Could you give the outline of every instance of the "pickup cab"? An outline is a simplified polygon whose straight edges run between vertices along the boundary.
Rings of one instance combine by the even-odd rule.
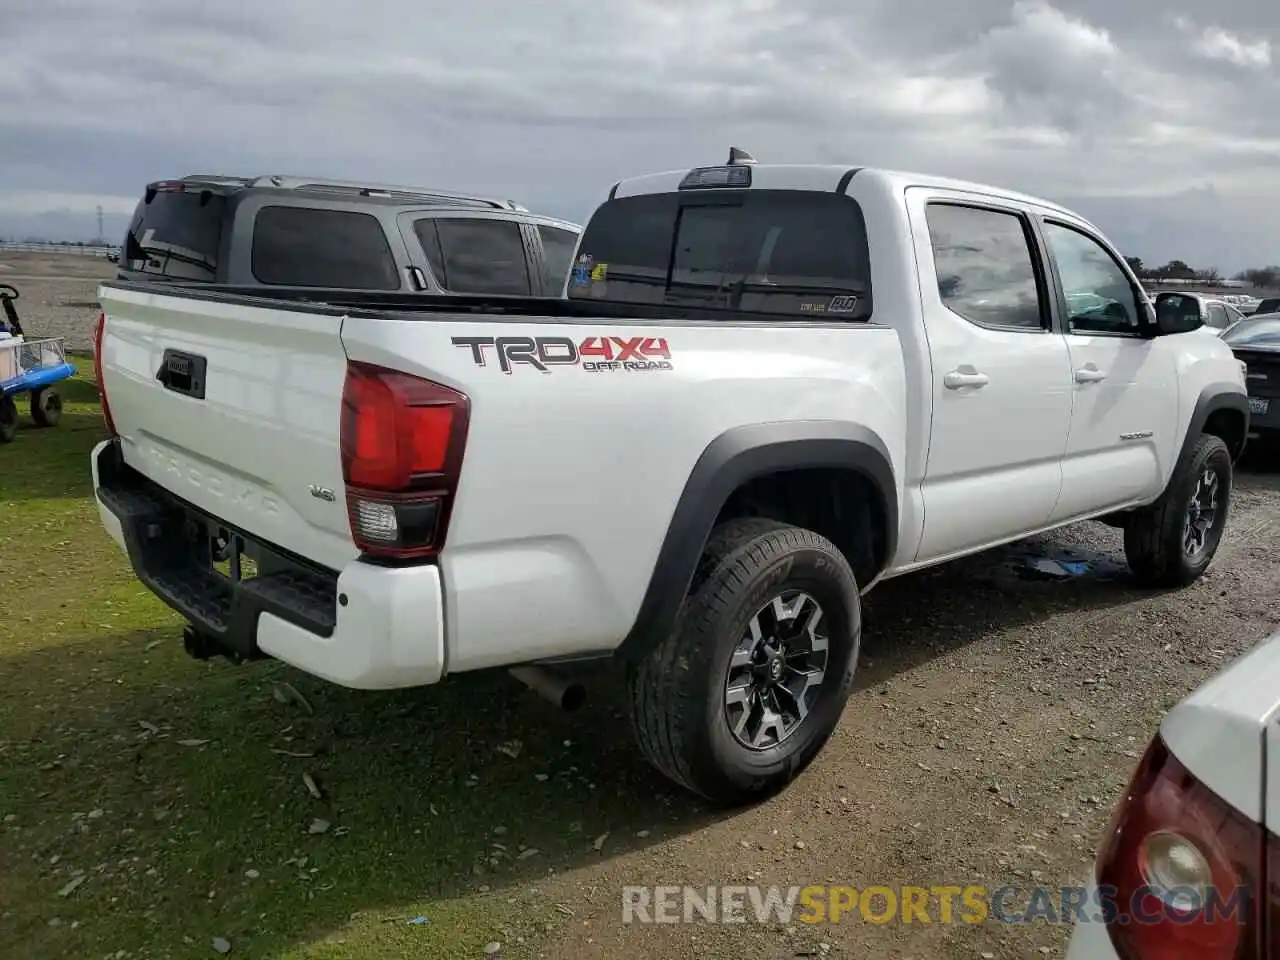
[[[1094,226],[1059,205],[991,187],[878,169],[758,164],[735,150],[729,163],[620,181],[590,218],[560,298],[447,298],[308,290],[306,300],[233,288],[104,283],[95,357],[109,436],[91,455],[102,522],[126,551],[140,580],[189,621],[185,644],[195,656],[274,657],[337,684],[370,689],[431,684],[450,674],[500,666],[567,700],[566,663],[609,656],[627,662],[635,735],[645,755],[672,780],[716,802],[743,803],[780,789],[817,755],[838,722],[853,685],[861,633],[861,596],[880,581],[1090,517],[1121,527],[1133,576],[1155,587],[1189,585],[1210,565],[1228,517],[1233,467],[1249,428],[1243,372],[1226,344],[1200,332],[1200,312],[1153,306],[1121,257]]]

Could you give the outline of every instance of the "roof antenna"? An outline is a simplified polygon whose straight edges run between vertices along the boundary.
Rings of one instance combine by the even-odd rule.
[[[729,165],[750,164],[755,164],[757,161],[746,151],[740,148],[734,147],[730,148],[728,163]]]

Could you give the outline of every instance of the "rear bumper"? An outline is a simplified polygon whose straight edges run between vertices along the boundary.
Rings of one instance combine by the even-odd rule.
[[[329,570],[259,541],[178,499],[124,463],[118,440],[100,442],[91,455],[96,502],[105,528],[127,554],[136,575],[151,591],[232,656],[248,660],[268,655],[334,683],[354,688],[381,689],[431,684],[442,678],[445,660],[443,590],[438,566],[386,568],[354,560],[339,571]],[[219,531],[228,536],[257,564],[257,575],[246,579],[228,578],[214,569],[208,536]]]

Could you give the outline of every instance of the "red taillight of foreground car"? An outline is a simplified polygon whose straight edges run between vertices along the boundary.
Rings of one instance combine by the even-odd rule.
[[[349,362],[347,368],[342,400],[341,449],[349,517],[353,539],[366,557],[393,560],[422,560],[434,556],[443,545],[459,476],[469,421],[469,397],[451,388],[403,373],[367,363]]]
[[[105,313],[100,313],[94,328],[94,374],[100,398],[100,406],[108,436],[115,439],[118,435],[110,408],[103,375],[103,345],[106,327],[106,320]]]
[[[1260,956],[1260,901],[1266,899],[1262,885],[1265,831],[1207,788],[1174,757],[1159,736],[1150,745],[1114,815],[1097,862],[1097,879],[1101,893],[1116,913],[1108,927],[1113,944],[1122,960],[1257,960]]]

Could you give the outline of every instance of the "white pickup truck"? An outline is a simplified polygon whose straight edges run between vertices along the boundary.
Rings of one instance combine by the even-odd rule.
[[[1186,585],[1207,569],[1226,524],[1234,459],[1244,446],[1249,414],[1241,366],[1178,297],[1151,304],[1121,258],[1090,223],[1051,203],[985,186],[872,169],[756,164],[736,150],[727,164],[618,182],[583,233],[562,299],[432,298],[311,291],[306,299],[266,299],[246,289],[105,283],[96,355],[109,437],[91,455],[100,515],[148,587],[187,618],[186,645],[195,656],[274,657],[338,684],[368,689],[431,684],[450,674],[505,665],[532,685],[570,700],[565,663],[613,655],[628,662],[635,733],[645,754],[667,776],[712,800],[742,803],[777,790],[805,767],[831,735],[852,689],[860,638],[860,596],[880,581],[1088,517],[1122,526],[1132,572],[1149,585]]]

